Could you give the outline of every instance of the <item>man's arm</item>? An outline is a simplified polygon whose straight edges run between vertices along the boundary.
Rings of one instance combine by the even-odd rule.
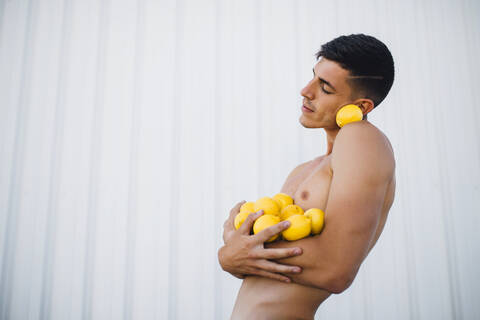
[[[301,254],[301,249],[297,247],[291,247],[288,249],[264,249],[264,243],[273,236],[285,230],[289,226],[281,223],[264,230],[257,235],[250,236],[250,231],[256,219],[260,217],[261,213],[251,214],[242,225],[239,230],[235,230],[234,225],[234,218],[238,214],[240,207],[246,201],[242,201],[231,210],[229,218],[225,221],[223,234],[224,246],[218,250],[218,260],[223,270],[228,272],[237,278],[242,279],[248,274],[262,276],[281,281],[290,282],[290,278],[284,273],[297,273],[302,271],[299,268],[291,265],[286,266],[272,261],[274,259],[284,258]],[[308,161],[297,166],[291,171],[286,180],[287,181],[301,172],[311,161]]]
[[[252,229],[254,221],[263,214],[263,210],[250,214],[237,231],[234,227],[234,218],[239,211],[240,207],[245,201],[241,201],[231,210],[229,218],[225,221],[223,237],[225,245],[218,250],[218,260],[223,270],[228,272],[238,278],[242,279],[247,275],[255,275],[269,278],[281,281],[290,282],[290,278],[284,274],[300,272],[300,268],[290,265],[284,265],[271,261],[274,259],[280,259],[301,254],[301,249],[294,247],[286,249],[265,249],[264,243],[273,236],[288,228],[289,222],[285,221],[269,227],[254,235],[250,235],[250,230]]]
[[[283,241],[265,244],[265,248],[288,248],[293,246],[302,248],[303,254],[299,256],[273,260],[285,264],[290,264],[302,267],[302,273],[290,275],[292,281],[300,284],[324,289],[334,293],[340,293],[350,286],[357,273],[362,262],[368,253],[369,246],[374,237],[379,221],[386,191],[394,172],[395,164],[392,152],[386,141],[377,132],[361,123],[353,123],[343,127],[337,135],[332,153],[332,162],[333,176],[330,188],[325,214],[325,227],[320,235],[291,242]]]

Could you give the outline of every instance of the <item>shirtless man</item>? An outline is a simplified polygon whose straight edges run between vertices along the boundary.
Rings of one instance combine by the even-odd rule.
[[[394,72],[393,59],[387,47],[377,39],[361,34],[339,37],[323,45],[317,55],[317,62],[313,69],[313,79],[300,91],[303,98],[302,112],[299,121],[305,128],[324,128],[327,138],[327,153],[296,167],[288,176],[280,191],[291,196],[296,204],[304,209],[319,208],[325,212],[325,225],[321,234],[291,242],[283,241],[264,243],[272,236],[288,228],[288,224],[280,223],[254,235],[248,234],[254,222],[263,211],[251,214],[239,229],[235,230],[233,220],[244,200],[234,207],[224,225],[224,246],[219,249],[218,256],[222,269],[243,280],[233,311],[231,319],[312,319],[321,303],[333,293],[339,294],[351,285],[361,264],[375,244],[382,231],[395,194],[395,162],[393,150],[386,136],[368,120],[366,115],[384,99],[393,84]],[[336,115],[339,109],[346,104],[354,104],[360,107],[364,115],[364,120],[347,124],[340,129],[336,123]]]

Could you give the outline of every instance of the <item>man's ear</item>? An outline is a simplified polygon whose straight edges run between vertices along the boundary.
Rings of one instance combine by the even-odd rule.
[[[360,107],[364,116],[368,114],[374,107],[374,102],[370,99],[363,98],[361,99],[357,99],[352,103]]]

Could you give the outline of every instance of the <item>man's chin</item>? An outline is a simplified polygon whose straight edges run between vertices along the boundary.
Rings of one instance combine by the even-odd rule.
[[[312,122],[305,119],[302,114],[302,116],[300,116],[299,121],[302,126],[306,128],[323,128],[317,124],[313,123]]]

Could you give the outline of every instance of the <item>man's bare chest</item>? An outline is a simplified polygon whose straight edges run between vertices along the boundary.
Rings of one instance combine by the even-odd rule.
[[[319,208],[325,212],[327,204],[331,183],[333,176],[333,171],[331,167],[331,156],[323,156],[313,160],[305,165],[299,173],[289,178],[285,183],[281,191],[289,195],[294,199],[294,203],[306,210],[313,208]],[[373,241],[371,247],[374,245],[383,229],[390,208],[393,202],[395,191],[395,175],[393,178],[386,192],[379,224]]]
[[[313,160],[304,167],[301,172],[294,176],[289,178],[285,183],[281,191],[289,195],[294,199],[294,203],[300,206],[305,210],[312,208],[318,208],[325,211],[332,178],[331,161],[331,156],[323,156]]]

